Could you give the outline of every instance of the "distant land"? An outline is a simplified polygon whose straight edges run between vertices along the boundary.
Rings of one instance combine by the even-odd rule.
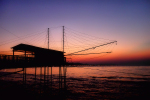
[[[111,61],[107,62],[103,62],[97,63],[99,62],[95,63],[90,63],[92,64],[84,63],[67,63],[67,65],[99,65],[106,66],[104,65],[109,66],[150,66],[150,58],[148,59],[137,60],[123,61],[113,61],[115,62]]]

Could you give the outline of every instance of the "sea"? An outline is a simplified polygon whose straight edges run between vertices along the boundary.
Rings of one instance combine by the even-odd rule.
[[[46,91],[50,91],[52,92],[47,92],[47,94],[49,98],[53,97],[53,99],[60,99],[60,98],[57,97],[61,97],[60,94],[63,94],[63,97],[61,99],[68,100],[92,100],[90,99],[99,100],[134,100],[132,99],[141,100],[150,100],[150,66],[78,66],[74,67],[70,66],[64,67],[36,67],[26,68],[26,75],[23,74],[22,68],[17,68],[1,69],[0,72],[0,78],[1,82],[5,83],[18,84],[21,86],[24,86],[24,82],[25,80],[26,88],[28,91],[32,91],[32,93],[37,92],[36,99],[38,99],[40,94],[42,98],[46,95],[43,95],[45,92],[43,85],[46,86]],[[8,87],[10,87],[5,84],[0,84],[3,90]],[[14,73],[17,72],[19,73]],[[61,89],[61,93],[60,92]]]

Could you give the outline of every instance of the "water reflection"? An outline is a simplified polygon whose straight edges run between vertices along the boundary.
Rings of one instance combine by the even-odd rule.
[[[13,81],[22,81],[25,88],[26,87],[27,89],[27,86],[32,85],[33,87],[33,89],[35,89],[40,92],[38,93],[42,96],[44,92],[44,96],[46,93],[47,95],[52,93],[54,90],[58,89],[60,90],[58,91],[63,93],[66,89],[66,75],[67,67],[62,66],[56,67],[51,67],[53,66],[49,67],[47,66],[45,67],[40,67],[28,68],[24,68],[8,69],[4,69],[0,71],[1,74],[0,75],[2,78],[2,80],[7,80],[12,81],[13,78]],[[59,83],[59,87],[58,85]]]
[[[95,98],[108,99],[116,99],[116,98],[120,99],[124,99],[123,96],[125,96],[130,97],[132,93],[132,95],[140,95],[141,91],[146,94],[142,94],[145,95],[150,92],[150,85],[149,87],[150,79],[150,67],[142,66],[128,67],[130,66],[118,67],[114,66],[108,67],[110,66],[104,67],[89,67],[87,66],[83,67],[42,67],[26,68],[26,72],[24,72],[24,74],[26,73],[26,83],[24,83],[28,86],[32,86],[41,96],[45,93],[47,94],[45,95],[61,95],[65,96],[67,93],[67,98],[70,99],[91,99]],[[16,74],[9,75],[2,80],[9,80],[13,79],[13,81],[22,81],[23,73],[23,72],[18,72],[20,73]],[[5,69],[0,71],[2,72],[0,73],[5,72],[5,73],[10,72],[22,70],[23,69]],[[24,76],[24,82],[25,80],[25,75]],[[147,92],[144,91],[149,91]]]
[[[147,79],[150,78],[150,68],[149,66],[145,66],[125,67],[127,66],[123,67],[122,66],[118,67],[114,67],[116,66],[111,67],[107,66],[108,67],[88,67],[84,66],[86,67],[60,67],[40,67],[26,68],[26,74],[29,75],[35,75],[35,79],[49,78],[51,80],[53,75],[60,75],[67,76],[69,78],[89,78],[106,79],[110,80],[111,79],[120,80],[124,80],[133,81],[135,79],[139,79],[139,81],[142,81],[142,77],[143,79]],[[16,72],[22,70],[22,68],[18,68],[14,69],[4,69],[0,70],[1,74],[5,74],[3,73],[4,71],[6,75],[7,72]],[[20,72],[18,73],[23,74],[23,72]]]

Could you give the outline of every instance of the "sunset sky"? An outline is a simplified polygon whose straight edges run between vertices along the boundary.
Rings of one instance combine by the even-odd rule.
[[[24,43],[41,47],[47,48],[47,28],[50,28],[50,49],[62,50],[62,26],[65,26],[65,50],[66,54],[85,49],[106,43],[116,40],[117,44],[115,43],[105,47],[96,48],[97,51],[92,51],[82,52],[80,53],[105,52],[113,52],[109,54],[88,55],[84,56],[83,55],[75,56],[71,56],[73,61],[76,62],[93,63],[97,64],[101,62],[116,62],[137,60],[137,61],[146,59],[150,60],[150,0],[0,0],[0,54],[12,54],[12,47],[20,43]]]

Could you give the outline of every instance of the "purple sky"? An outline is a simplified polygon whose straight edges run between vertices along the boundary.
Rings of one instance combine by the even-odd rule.
[[[43,45],[45,40],[47,28],[59,27],[60,33],[53,33],[55,38],[56,39],[62,36],[62,30],[61,25],[78,31],[90,35],[101,38],[104,38],[112,40],[117,40],[118,44],[113,51],[114,51],[114,54],[119,55],[131,54],[133,52],[138,52],[136,53],[147,51],[145,50],[150,50],[150,0],[0,0],[0,54],[4,51],[11,51],[10,46],[11,47],[20,43],[26,43],[30,42],[29,38],[18,39],[27,36],[34,33],[43,32],[43,37],[42,39],[42,35],[37,38],[41,37]],[[33,41],[38,41],[36,36],[32,36]],[[36,43],[30,43],[37,46],[42,46],[35,42]],[[10,43],[7,42],[11,40],[17,40]]]

